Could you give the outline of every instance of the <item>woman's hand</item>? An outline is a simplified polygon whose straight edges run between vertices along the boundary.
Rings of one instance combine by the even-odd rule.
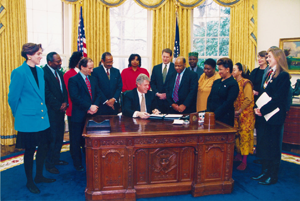
[[[255,107],[254,111],[256,115],[261,116],[262,116],[261,111],[260,113],[260,109],[256,108]]]

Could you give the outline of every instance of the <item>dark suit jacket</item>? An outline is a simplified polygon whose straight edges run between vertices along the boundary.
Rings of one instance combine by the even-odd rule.
[[[168,70],[166,78],[165,83],[163,83],[163,77],[162,70],[164,66],[164,64],[162,63],[155,66],[153,68],[151,76],[151,80],[150,82],[152,90],[154,93],[155,95],[158,91],[158,93],[166,93],[166,88],[171,76],[175,71],[174,63],[171,62]],[[157,100],[158,108],[162,113],[167,113],[168,109],[168,104],[167,100],[162,100],[155,96]]]
[[[198,76],[198,80],[199,80],[201,75],[203,74],[204,70],[198,66],[197,65],[196,69],[197,67],[196,72]],[[191,67],[186,68],[189,70],[191,70]]]
[[[221,78],[214,81],[210,94],[207,101],[207,111],[210,112],[214,112],[215,116],[215,119],[231,126],[234,126],[234,102],[236,99],[239,93],[239,87],[237,82],[232,76],[227,79],[221,82]]]
[[[178,96],[179,100],[176,104],[180,105],[182,104],[186,106],[186,109],[182,112],[185,113],[189,113],[196,112],[196,102],[198,86],[197,74],[194,72],[187,69],[185,69],[185,71],[181,79],[181,80],[178,92]],[[170,112],[174,112],[172,107],[171,106],[174,102],[173,98],[172,97],[174,87],[176,79],[177,71],[173,72],[168,83],[167,92],[167,100],[169,104]]]
[[[155,95],[158,91],[158,93],[166,93],[167,83],[168,83],[168,79],[170,79],[170,77],[175,71],[174,63],[170,63],[170,65],[167,74],[165,83],[163,83],[163,74],[162,76],[163,63],[162,63],[153,67],[153,68],[151,76],[151,81],[150,83],[152,90],[154,93]]]
[[[100,101],[100,91],[97,85],[97,81],[95,77],[89,76],[88,76],[90,81],[92,94],[92,101],[87,87],[87,86],[80,73],[78,73],[78,74],[70,78],[68,84],[69,94],[73,104],[72,113],[72,121],[75,122],[84,122],[87,115],[87,111],[90,109],[91,105],[99,105]]]
[[[122,90],[122,81],[121,76],[119,70],[113,67],[110,70],[110,79],[108,79],[108,77],[104,69],[103,70],[103,66],[99,66],[99,67],[93,69],[92,76],[93,76],[97,79],[99,90],[100,88],[101,94],[101,99],[99,107],[98,114],[107,115],[113,115],[117,114],[120,106],[119,102],[119,98]],[[103,106],[103,103],[107,100],[112,99],[110,98],[115,98],[117,102],[115,102],[114,106],[115,110],[105,104]]]
[[[288,95],[290,87],[290,81],[289,74],[286,72],[282,72],[276,77],[278,78],[272,78],[272,79],[269,83],[266,88],[261,90],[261,93],[265,92],[273,99],[265,105],[260,109],[262,116],[266,115],[274,110],[278,107],[280,111],[270,118],[267,123],[273,125],[280,125],[284,123],[286,115],[286,105],[288,97]]]
[[[124,96],[124,104],[122,108],[122,111],[123,115],[127,116],[132,117],[135,111],[140,111],[140,104],[138,95],[137,88],[127,92]],[[157,104],[156,102],[155,95],[152,91],[148,91],[145,95],[146,100],[146,104],[147,112],[151,114],[153,109],[156,109]]]
[[[44,72],[45,84],[45,94],[46,104],[48,111],[49,120],[52,121],[63,121],[64,119],[65,112],[61,112],[60,109],[62,103],[68,103],[68,96],[62,73],[60,72],[62,71],[57,71],[58,75],[60,78],[62,86],[63,91],[61,91],[60,86],[56,79],[56,78],[50,69],[46,64],[44,68],[43,67]]]

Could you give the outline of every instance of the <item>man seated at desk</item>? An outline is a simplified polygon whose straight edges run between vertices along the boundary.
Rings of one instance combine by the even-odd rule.
[[[156,114],[160,113],[156,108],[157,104],[156,102],[155,95],[152,91],[148,91],[150,82],[150,80],[148,76],[144,74],[141,74],[137,77],[136,82],[137,88],[134,89],[125,93],[124,96],[124,103],[122,109],[123,115],[131,117],[139,117],[145,119],[149,118],[150,114],[149,114],[151,111]]]

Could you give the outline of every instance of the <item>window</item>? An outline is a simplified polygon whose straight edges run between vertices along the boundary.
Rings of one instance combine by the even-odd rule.
[[[59,0],[26,0],[27,21],[28,37],[28,42],[41,43],[44,50],[43,53],[43,58],[41,61],[40,65],[44,66],[46,63],[46,55],[50,52],[56,52],[61,55],[62,61],[62,66],[65,67],[68,65],[68,60],[69,56],[65,55],[64,49],[64,45],[63,34],[64,33],[63,26],[63,3]]]
[[[216,60],[222,57],[227,57],[229,50],[229,38],[230,16],[230,8],[220,6],[212,0],[206,0],[203,4],[193,9],[193,51],[199,52],[199,58],[198,65],[203,68],[204,61],[208,58],[212,58]]]
[[[126,0],[121,6],[115,7],[110,9],[110,24],[111,46],[111,52],[114,58],[114,66],[122,71],[123,69],[128,67],[128,59],[131,54],[136,53],[140,55],[142,59],[142,66],[140,67],[146,68],[150,73],[151,65],[150,57],[151,51],[151,13],[146,9],[144,9],[135,3],[134,0]]]

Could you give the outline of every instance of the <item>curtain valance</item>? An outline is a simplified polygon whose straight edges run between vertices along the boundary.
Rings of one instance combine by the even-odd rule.
[[[169,0],[134,0],[138,5],[146,9],[155,10],[160,8]],[[176,0],[179,4],[182,7],[188,9],[192,9],[200,5],[206,1],[204,0]],[[244,0],[214,0],[216,3],[222,6],[227,7],[232,7],[237,5],[243,1]],[[127,0],[96,0],[94,1],[99,1],[103,3],[105,6],[110,7],[117,7],[124,3]],[[63,2],[71,4],[82,2],[84,0],[62,0]]]

